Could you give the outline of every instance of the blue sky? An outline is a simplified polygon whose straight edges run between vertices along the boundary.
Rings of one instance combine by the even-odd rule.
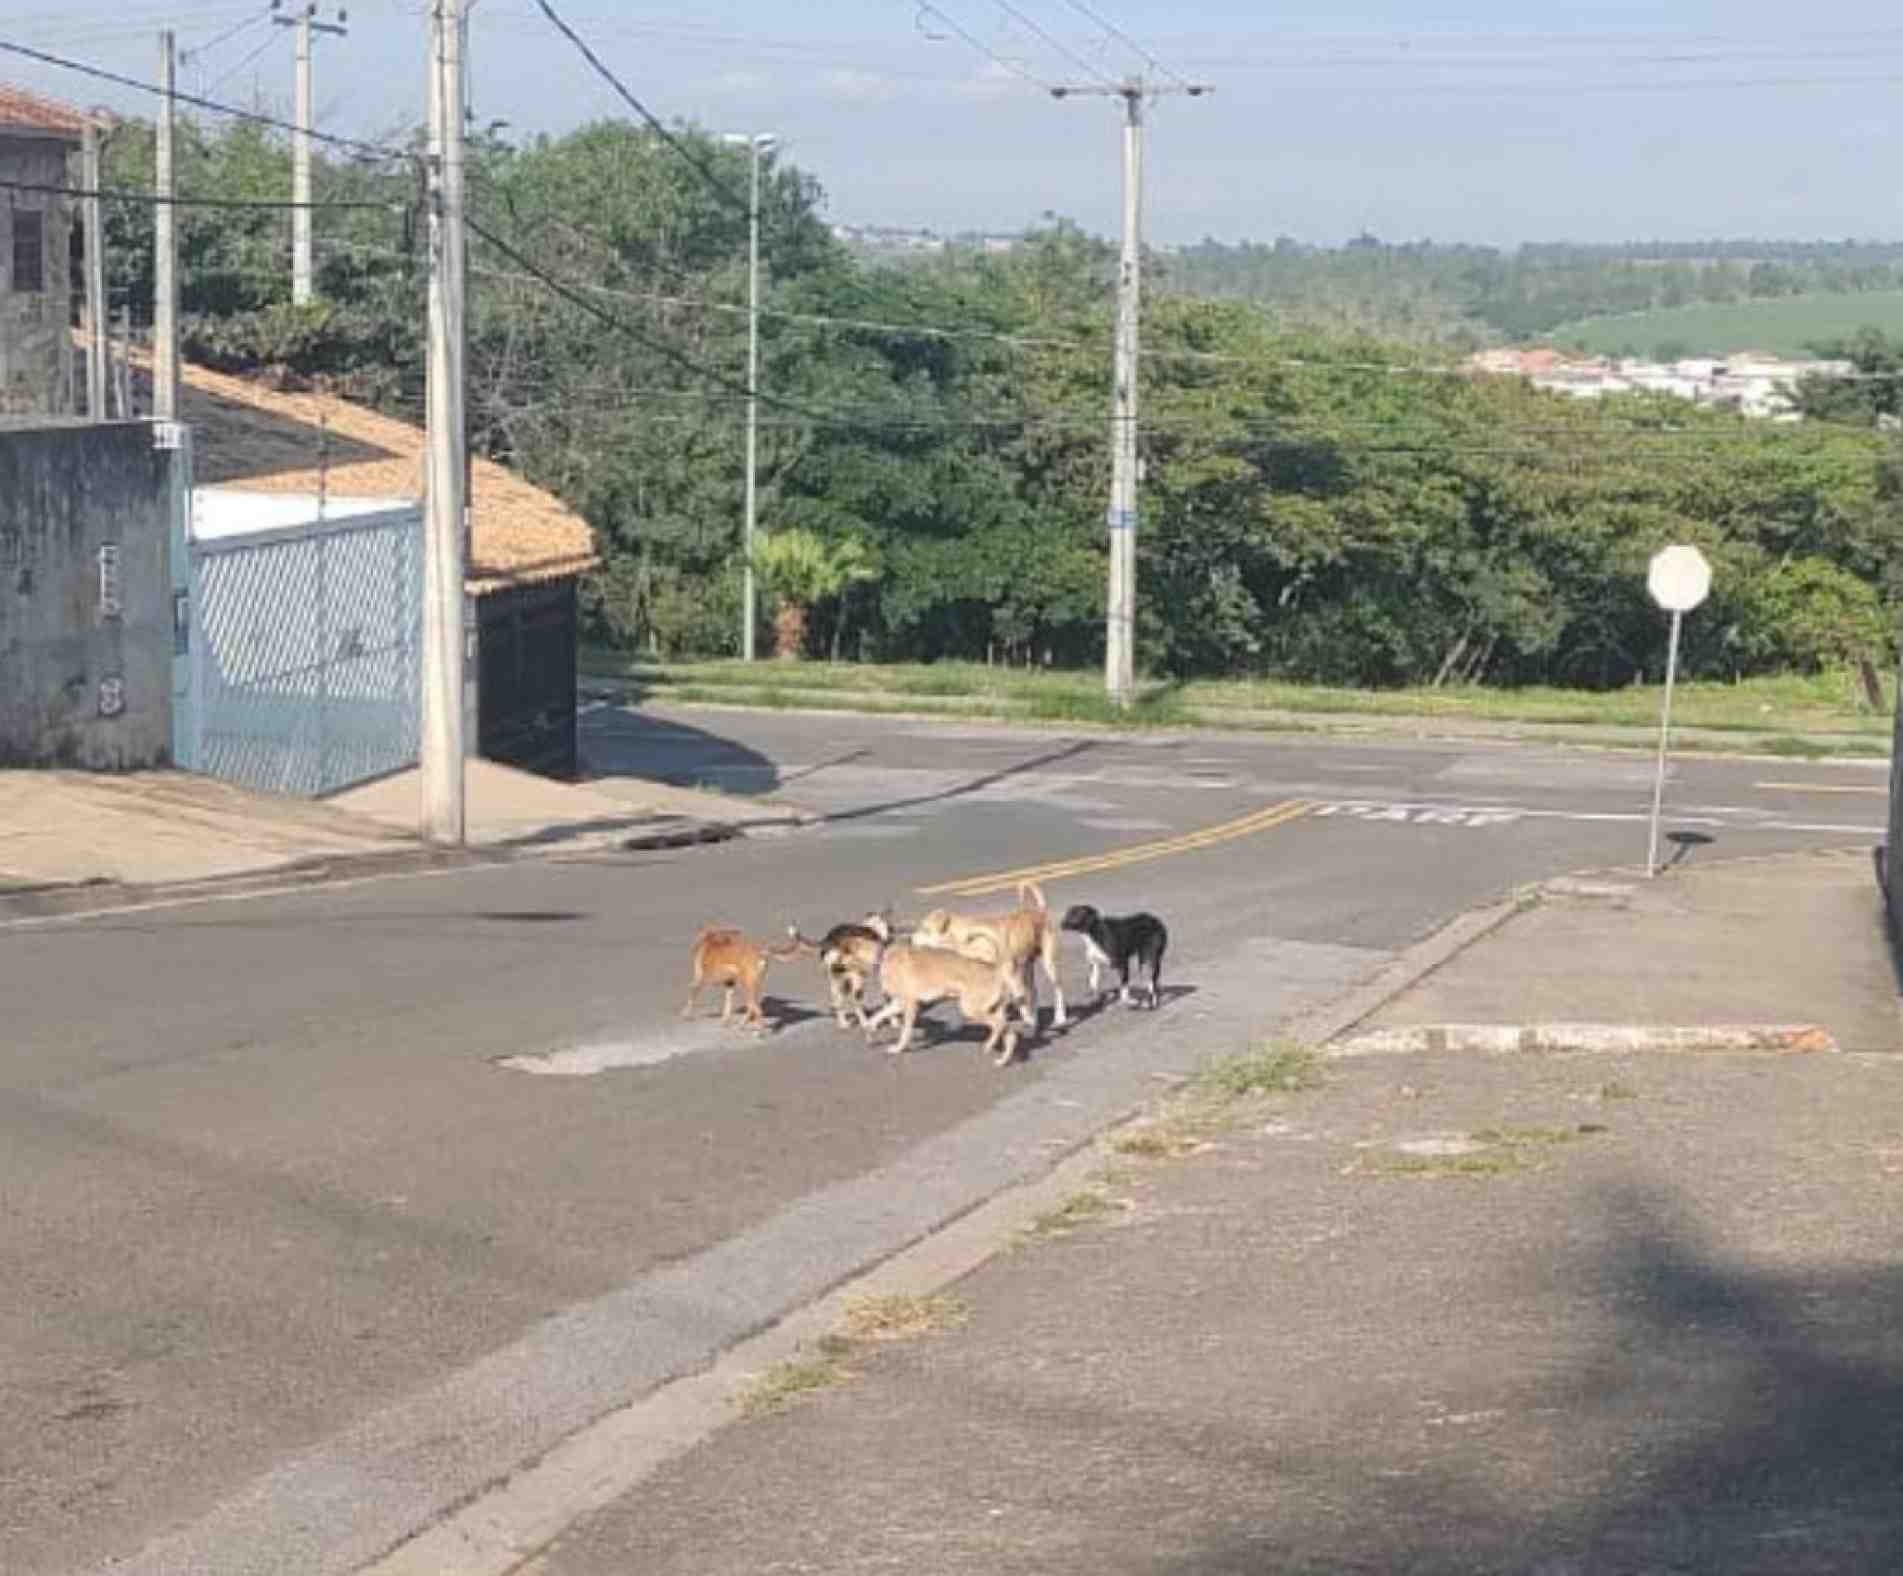
[[[1052,210],[1107,234],[1118,224],[1118,110],[1110,99],[1053,100],[1039,85],[1151,68],[1089,15],[1105,18],[1169,69],[1213,86],[1210,97],[1162,99],[1151,114],[1146,212],[1152,241],[1295,237],[1335,244],[1364,229],[1390,240],[1484,241],[1903,236],[1903,15],[1867,0],[1798,9],[1757,3],[1588,4],[1542,14],[1491,0],[1264,6],[1233,0],[838,0],[550,1],[655,112],[720,129],[773,129],[826,189],[832,218],[940,229],[1013,230]],[[221,99],[289,105],[289,33],[265,22],[265,0],[21,0],[0,36],[146,77],[157,27],[169,19],[191,49],[182,84]],[[559,131],[622,107],[528,0],[474,0],[471,57],[477,115],[526,131]],[[319,124],[343,133],[375,133],[420,116],[422,0],[348,0],[350,35],[318,44]],[[148,110],[150,100],[13,59],[0,74],[69,99]]]

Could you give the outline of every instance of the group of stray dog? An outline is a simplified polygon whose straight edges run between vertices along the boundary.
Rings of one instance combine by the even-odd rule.
[[[1055,994],[1054,1028],[1070,1022],[1057,967],[1061,932],[1075,932],[1084,940],[1092,991],[1101,993],[1106,970],[1117,973],[1119,998],[1133,1006],[1132,974],[1149,1009],[1158,1006],[1167,928],[1153,913],[1108,917],[1087,904],[1072,905],[1056,923],[1037,882],[1020,882],[1016,909],[996,914],[962,914],[935,908],[901,936],[888,910],[834,926],[816,943],[789,926],[789,940],[775,948],[725,924],[702,927],[693,943],[691,985],[681,1017],[693,1016],[702,989],[714,985],[725,989],[721,1023],[731,1022],[736,989],[746,1000],[740,1024],[759,1033],[767,1030],[761,991],[772,960],[817,954],[827,979],[832,1010],[839,1028],[860,1027],[871,1041],[890,1023],[901,1024],[893,1054],[909,1049],[921,1009],[951,1001],[966,1020],[984,1024],[990,1031],[982,1049],[1001,1067],[1016,1059],[1020,1041],[1012,1010],[1034,1035],[1040,1024],[1033,968],[1040,965]],[[884,999],[875,1011],[867,1012],[867,988],[875,980]]]

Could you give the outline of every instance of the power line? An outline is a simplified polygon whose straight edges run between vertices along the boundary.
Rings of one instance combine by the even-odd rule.
[[[371,210],[401,213],[406,205],[398,202],[366,200],[338,201],[322,200],[303,203],[288,200],[169,196],[140,191],[117,189],[92,189],[0,178],[0,189],[56,195],[79,199],[96,199],[148,205],[267,211],[302,209]]]
[[[206,92],[215,91],[264,54],[278,41],[278,35],[273,33],[232,66],[228,68],[207,85]]]
[[[959,38],[1009,72],[1039,88],[1048,91],[1050,84],[1034,75],[1021,64],[998,53],[936,5],[927,0],[918,0],[917,15],[921,20],[927,16],[933,17],[951,29]]]
[[[793,401],[759,391],[632,327],[623,319],[592,302],[576,288],[552,277],[517,249],[472,219],[465,219],[468,229],[552,292],[682,368],[692,374],[739,393],[791,411],[810,420],[825,421],[826,417]]]
[[[0,50],[45,64],[162,98],[167,94],[159,85],[56,55],[13,41],[0,39]],[[292,132],[301,130],[294,123],[181,91],[174,91],[170,96],[177,102],[243,121]],[[308,134],[314,139],[381,160],[395,159],[414,160],[417,156],[409,150],[388,147],[312,130]]]
[[[703,181],[729,206],[743,214],[750,212],[748,200],[729,189],[710,163],[669,130],[615,75],[546,0],[535,0],[538,7],[553,25],[565,36],[623,100],[631,106],[656,135],[695,170]]]
[[[1189,86],[1188,79],[1164,64],[1144,46],[1099,13],[1085,0],[1064,0],[1072,9],[1094,23],[1108,35],[1124,44],[1158,72],[1174,79],[1181,85]]]
[[[1003,12],[1016,19],[1049,46],[1088,74],[1107,84],[1111,84],[1114,80],[1098,66],[1056,38],[1009,0],[994,0]]]
[[[180,64],[188,64],[259,23],[270,18],[272,10],[268,8],[257,12],[245,19],[230,26],[202,45],[197,45],[180,52]]]

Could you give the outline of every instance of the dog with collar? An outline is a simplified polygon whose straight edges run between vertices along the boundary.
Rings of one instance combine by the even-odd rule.
[[[1159,1003],[1161,965],[1168,942],[1167,926],[1155,915],[1145,912],[1120,917],[1103,915],[1091,905],[1077,904],[1067,909],[1059,928],[1082,935],[1089,966],[1090,987],[1102,1000],[1101,981],[1104,971],[1114,969],[1119,977],[1119,997],[1125,1004],[1136,1005],[1130,986],[1131,969],[1148,970],[1147,1005],[1153,1011]]]

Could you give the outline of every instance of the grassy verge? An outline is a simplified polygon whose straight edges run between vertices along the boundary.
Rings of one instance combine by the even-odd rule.
[[[653,694],[684,702],[721,702],[790,709],[832,706],[866,713],[924,710],[946,715],[1154,727],[1188,723],[1247,726],[1267,715],[1290,718],[1387,719],[1656,728],[1661,698],[1659,685],[1600,692],[1531,687],[1511,690],[1477,688],[1365,690],[1300,685],[1270,680],[1147,681],[1129,714],[1109,707],[1096,672],[1030,672],[959,663],[905,665],[707,662],[658,665],[632,662],[602,651],[583,651],[583,675],[624,680]],[[1891,715],[1868,708],[1855,675],[1845,672],[1678,685],[1674,695],[1674,726],[1738,735],[1739,745],[1778,754],[1824,753],[1808,736],[1841,735],[1877,754],[1887,750]],[[1894,703],[1893,685],[1885,680],[1885,708]]]

